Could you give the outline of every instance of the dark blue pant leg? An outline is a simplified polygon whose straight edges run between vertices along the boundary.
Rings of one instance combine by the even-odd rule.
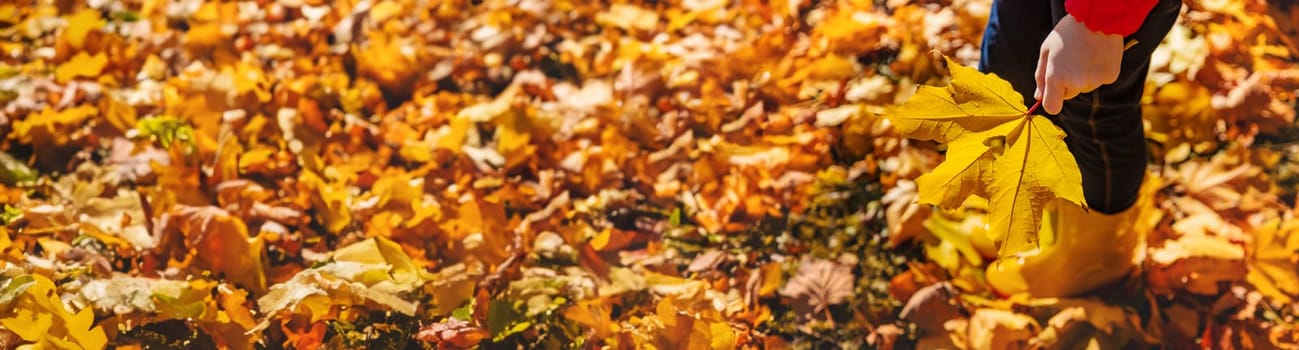
[[[1180,0],[1160,0],[1137,31],[1124,41],[1136,40],[1137,44],[1124,52],[1119,80],[1067,101],[1060,115],[1052,116],[1052,121],[1067,133],[1066,143],[1079,163],[1087,206],[1100,212],[1110,214],[1123,211],[1134,203],[1147,167],[1147,155],[1140,105],[1151,54],[1174,24],[1182,5]],[[1031,106],[1036,82],[1034,77],[1040,45],[1057,21],[1064,17],[1063,0],[995,0],[984,38],[979,70],[994,73],[1009,81]]]

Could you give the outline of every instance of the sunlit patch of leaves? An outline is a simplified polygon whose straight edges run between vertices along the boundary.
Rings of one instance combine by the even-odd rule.
[[[848,303],[829,307],[829,319],[815,319],[810,322],[793,308],[776,300],[767,301],[775,312],[772,320],[763,325],[773,332],[791,338],[794,348],[833,348],[848,349],[866,347],[864,341],[870,333],[868,325],[879,325],[892,322],[902,302],[891,297],[887,290],[890,278],[906,270],[906,262],[914,259],[921,254],[915,246],[906,246],[893,249],[887,247],[887,234],[879,201],[881,196],[878,181],[865,173],[850,179],[846,170],[840,168],[818,172],[809,200],[811,204],[805,213],[791,216],[783,225],[789,228],[783,232],[767,232],[768,235],[788,234],[783,244],[775,244],[766,248],[783,251],[804,251],[811,256],[834,259],[843,254],[854,257],[853,273],[858,277],[853,284],[853,292]]]

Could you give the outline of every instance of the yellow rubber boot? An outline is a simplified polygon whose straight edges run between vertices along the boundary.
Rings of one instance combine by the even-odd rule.
[[[1136,266],[1134,259],[1143,236],[1133,228],[1141,202],[1120,213],[1109,215],[1093,211],[1086,211],[1077,205],[1057,199],[1046,208],[1040,232],[1040,248],[1001,259],[990,264],[986,270],[987,280],[994,290],[1003,295],[1026,293],[1035,297],[1055,297],[1076,296],[1119,281],[1131,274]]]

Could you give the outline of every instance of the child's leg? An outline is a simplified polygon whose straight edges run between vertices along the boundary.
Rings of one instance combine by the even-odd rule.
[[[1121,71],[1117,81],[1065,102],[1064,109],[1053,121],[1067,133],[1066,144],[1079,162],[1087,205],[1094,210],[1104,213],[1117,213],[1131,206],[1134,202],[1146,169],[1147,159],[1140,104],[1151,54],[1175,22],[1181,7],[1181,0],[1160,0],[1137,32],[1126,38],[1125,42],[1136,40],[1137,44],[1124,52]],[[1010,82],[1031,104],[1036,83],[1034,76],[1041,43],[1057,21],[1065,16],[1063,0],[995,0],[984,39],[979,70],[995,73]]]
[[[1065,102],[1063,112],[1051,120],[1067,132],[1066,143],[1078,161],[1087,203],[1093,210],[1089,212],[1068,203],[1056,202],[1044,222],[1042,247],[993,262],[986,271],[989,285],[1001,293],[1026,293],[1037,296],[1070,296],[1085,293],[1122,280],[1135,266],[1133,259],[1144,233],[1135,227],[1136,210],[1127,210],[1136,200],[1146,170],[1147,160],[1140,104],[1151,54],[1175,21],[1181,6],[1181,0],[1160,0],[1138,31],[1127,39],[1138,43],[1124,52],[1119,80]],[[1062,0],[995,0],[984,43],[979,69],[997,74],[1010,82],[1031,104],[1036,82],[1034,76],[1041,43],[1064,13]]]

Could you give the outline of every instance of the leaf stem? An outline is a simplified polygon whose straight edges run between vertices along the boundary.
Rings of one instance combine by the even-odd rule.
[[[1041,100],[1037,100],[1033,106],[1029,108],[1025,114],[1025,116],[1031,115],[1036,109],[1040,107],[1041,103]]]

